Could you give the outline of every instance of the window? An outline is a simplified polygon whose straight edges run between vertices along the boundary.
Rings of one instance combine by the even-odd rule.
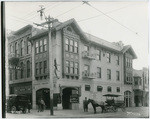
[[[31,52],[31,44],[28,40],[27,45],[27,54],[30,54]]]
[[[96,50],[97,54],[96,53],[96,58],[97,60],[101,60],[101,51],[100,50]]]
[[[42,62],[39,62],[39,74],[42,74]]]
[[[18,72],[19,71],[15,70],[15,78],[17,81],[18,77]]]
[[[10,87],[10,94],[14,94],[14,87]]]
[[[43,51],[47,51],[47,39],[44,39],[44,42]]]
[[[84,71],[87,73],[89,73],[89,66],[88,65],[84,65]]]
[[[120,87],[117,87],[116,91],[119,92],[120,92]]]
[[[23,78],[24,69],[23,68],[23,63],[22,61],[20,65],[21,69],[21,78]]]
[[[69,51],[69,39],[66,38],[65,43],[65,50],[68,51]]]
[[[72,60],[70,63],[70,73],[73,74],[74,72],[73,68],[74,70],[74,68]]]
[[[101,78],[101,68],[99,67],[97,67],[97,78]]]
[[[77,74],[78,74],[78,67],[79,67],[78,63],[75,62],[75,68],[74,73]]]
[[[107,79],[110,80],[111,80],[111,70],[109,69],[107,69]]]
[[[77,53],[78,53],[78,44],[75,40],[74,42],[74,52]]]
[[[18,43],[16,41],[15,46],[15,54],[17,57],[18,53]]]
[[[13,51],[13,47],[14,46],[10,45],[10,53],[14,52]]]
[[[66,73],[69,73],[69,61],[66,61]]]
[[[85,45],[84,46],[84,51],[89,51],[89,47]]]
[[[24,44],[23,40],[22,40],[20,45],[21,47],[20,55],[23,56]]]
[[[43,40],[40,40],[39,52],[43,52],[42,43]]]
[[[30,77],[30,61],[27,61],[27,78]]]
[[[90,85],[85,85],[85,91],[90,91],[90,87],[91,89]]]
[[[36,73],[35,71],[36,75],[39,73],[38,70],[39,66],[38,68],[38,63],[35,64],[36,69]]]
[[[11,79],[12,81],[12,78],[13,74],[11,73],[13,73],[11,69],[9,71],[10,76],[9,74],[10,81]]]
[[[42,72],[46,73],[47,69],[47,61],[44,61],[44,70],[43,68],[44,71]]]
[[[108,53],[106,53],[107,61],[108,62],[110,63],[111,61],[111,57],[110,53],[106,52]]]
[[[117,55],[116,64],[119,65],[119,55]]]
[[[98,92],[102,92],[103,88],[102,86],[97,86],[97,90]]]
[[[73,52],[74,50],[74,45],[73,40],[70,40],[70,52]]]
[[[38,49],[39,45],[38,41],[37,40],[36,45],[35,52],[38,53],[39,53],[39,47]]]
[[[118,71],[116,71],[116,80],[119,81],[120,79],[120,72]]]
[[[107,88],[107,92],[112,92],[112,89],[109,85]]]

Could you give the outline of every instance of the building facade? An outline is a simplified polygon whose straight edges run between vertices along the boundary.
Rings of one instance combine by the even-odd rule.
[[[134,106],[133,78],[133,69],[132,64],[133,60],[137,58],[134,51],[130,45],[124,46],[122,42],[112,43],[96,37],[90,34],[83,32],[75,20],[72,19],[62,23],[58,22],[53,23],[51,31],[51,35],[52,43],[51,45],[53,50],[52,55],[54,65],[50,66],[49,57],[50,52],[48,50],[50,47],[48,43],[49,42],[48,31],[35,29],[32,26],[28,27],[27,26],[17,31],[16,30],[15,38],[9,38],[9,48],[13,50],[11,50],[10,54],[14,54],[13,57],[18,59],[18,66],[22,68],[16,70],[10,71],[10,79],[9,84],[10,94],[24,94],[29,95],[30,99],[31,99],[33,108],[36,108],[37,100],[42,97],[46,103],[46,107],[49,108],[50,98],[50,80],[49,71],[52,66],[53,72],[54,101],[54,106],[61,109],[76,109],[83,108],[83,101],[85,97],[93,99],[99,101],[106,101],[104,94],[114,94],[121,95],[119,100],[124,100],[127,107]],[[26,33],[30,29],[29,34],[32,34],[29,39],[25,39],[24,38]],[[31,52],[28,56],[28,48],[29,48]],[[16,41],[20,45],[16,46]],[[11,56],[8,60],[12,61]],[[23,44],[21,39],[25,40]],[[26,55],[21,56],[24,52]],[[24,36],[23,38],[18,37],[20,36]],[[16,71],[18,73],[16,76]],[[13,45],[13,48],[10,46]]]
[[[148,86],[149,82],[148,78],[149,80],[148,75],[148,69],[146,68],[141,69],[143,70],[135,70],[135,69],[133,70],[134,84],[133,88],[134,94],[134,100],[135,106],[139,107],[140,106],[148,106],[149,104],[149,93]]]

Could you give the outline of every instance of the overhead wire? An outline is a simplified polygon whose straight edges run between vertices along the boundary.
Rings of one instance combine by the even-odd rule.
[[[112,20],[123,27],[127,29],[135,34],[139,34],[126,26],[122,24],[116,20],[105,13],[95,7],[90,4],[86,2],[85,4],[87,4],[87,5],[101,13],[108,18]]]
[[[132,4],[119,8],[106,12],[105,14],[109,14],[120,10],[123,9],[124,9],[131,6],[131,5],[135,5],[136,4]],[[102,16],[102,14],[98,15],[96,15],[92,17],[90,17],[76,21],[79,22],[86,21],[87,20],[95,18]]]

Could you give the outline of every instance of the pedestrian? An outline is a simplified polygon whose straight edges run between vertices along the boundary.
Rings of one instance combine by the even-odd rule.
[[[41,102],[40,100],[41,104],[41,111],[43,112],[44,111],[45,103],[43,99],[41,97]]]
[[[84,112],[88,112],[88,101],[86,96],[84,101],[83,99],[83,104]]]
[[[41,112],[41,100],[39,99],[37,103],[38,107],[38,112]]]
[[[31,103],[29,99],[28,101],[28,113],[30,113],[31,107]]]

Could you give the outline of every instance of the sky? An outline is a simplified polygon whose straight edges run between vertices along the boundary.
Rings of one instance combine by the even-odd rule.
[[[37,12],[42,4],[45,9],[44,11],[46,16],[50,15],[52,17],[57,19],[61,22],[63,22],[73,18],[75,19],[83,31],[91,34],[107,41],[112,42],[116,42],[121,41],[126,45],[131,45],[135,52],[138,58],[133,61],[133,68],[139,70],[143,68],[144,67],[148,67],[148,43],[149,45],[148,38],[149,33],[148,12],[148,2],[144,2],[134,0],[136,1],[124,2],[125,1],[119,2],[89,2],[90,6],[86,4],[83,4],[83,2],[50,2],[6,2],[6,28],[8,32],[10,30],[14,31],[19,29],[24,26],[28,24],[35,25],[32,23],[41,23],[45,21],[43,17],[42,21],[38,12]]]

